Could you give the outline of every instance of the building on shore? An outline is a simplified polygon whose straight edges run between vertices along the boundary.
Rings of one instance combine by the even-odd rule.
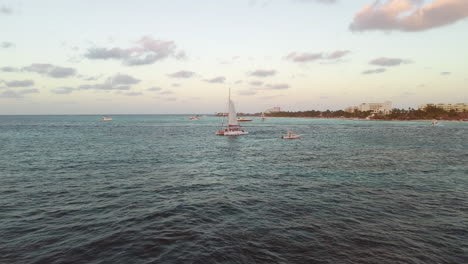
[[[281,108],[279,107],[274,107],[267,109],[263,112],[267,114],[269,113],[272,113],[281,112]]]
[[[358,106],[354,106],[348,107],[344,109],[345,112],[354,113],[352,112],[360,111],[364,112],[366,111],[370,111],[375,114],[379,113],[388,114],[391,112],[392,108],[392,102],[388,101],[386,101],[382,103],[363,103]]]
[[[446,111],[453,111],[461,113],[464,112],[468,112],[468,104],[463,103],[451,104],[444,104],[440,103],[438,104],[426,104],[419,106],[419,110],[425,110],[429,107],[434,107],[442,109]]]

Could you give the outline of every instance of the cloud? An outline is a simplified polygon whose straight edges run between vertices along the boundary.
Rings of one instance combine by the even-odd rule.
[[[29,87],[34,85],[34,81],[30,80],[17,80],[13,81],[4,81],[4,82],[6,86],[11,88],[22,87]]]
[[[137,46],[130,48],[124,48],[116,47],[110,48],[94,47],[89,49],[84,55],[86,58],[96,60],[106,60],[110,59],[119,60],[125,65],[132,66],[152,64],[158,61],[171,57],[178,59],[183,59],[187,57],[184,51],[177,51],[177,47],[173,41],[156,40],[148,36],[144,36],[139,40],[137,42]]]
[[[249,74],[250,76],[259,77],[266,77],[275,75],[277,72],[274,70],[255,70],[257,71],[251,72]]]
[[[10,48],[15,46],[14,43],[10,42],[1,42],[0,44],[0,48]]]
[[[240,84],[244,81],[240,80],[238,80],[233,83],[235,84]]]
[[[391,58],[381,57],[370,61],[369,64],[387,67],[396,66],[398,66],[402,64],[406,64],[411,63],[411,61],[398,58]]]
[[[441,72],[441,75],[449,75],[452,73],[450,72]]]
[[[341,58],[350,53],[352,51],[346,50],[337,50],[333,52],[326,56],[327,59],[333,60]]]
[[[385,72],[387,70],[384,68],[378,68],[376,69],[368,70],[361,73],[366,75],[369,74],[376,74]]]
[[[294,0],[294,2],[305,3],[316,3],[329,4],[333,4],[337,2],[337,0]]]
[[[166,90],[168,91],[163,91],[158,94],[163,95],[174,94],[174,92],[172,91],[170,91]]]
[[[182,70],[184,71],[173,72],[175,73],[168,74],[166,75],[172,78],[190,78],[194,76],[195,74],[195,73],[190,71],[186,71]]]
[[[25,97],[23,96],[29,94],[39,93],[39,90],[37,89],[25,89],[19,91],[7,90],[3,92],[0,94],[0,98],[17,98],[17,99]]]
[[[220,76],[210,79],[206,79],[205,81],[209,83],[224,83],[226,79],[226,78],[222,76]]]
[[[68,94],[74,91],[84,90],[117,91],[125,91],[131,89],[131,85],[139,83],[141,80],[135,78],[129,75],[119,73],[106,79],[103,83],[87,84],[82,84],[75,88],[71,87],[60,87],[52,90],[53,93],[60,94]]]
[[[249,85],[254,86],[259,86],[263,85],[263,82],[259,81],[253,81],[249,82]]]
[[[76,74],[76,70],[73,68],[63,67],[57,66],[50,64],[44,64],[34,63],[29,66],[25,67],[22,68],[23,71],[33,72],[54,78],[64,78],[68,77],[73,76]]]
[[[323,53],[302,53],[292,52],[286,56],[286,59],[295,62],[309,62],[322,59],[323,55]]]
[[[287,84],[281,83],[283,84],[271,84],[267,85],[268,89],[273,90],[283,90],[288,89],[291,87]]]
[[[6,66],[7,67],[2,67],[1,66],[0,71],[5,72],[17,72],[20,70],[17,68]]]
[[[1,7],[0,8],[0,14],[2,14],[9,15],[13,13],[13,10],[10,8],[3,6]]]
[[[238,91],[238,94],[244,96],[254,95],[257,94],[257,91],[253,90],[242,90]]]
[[[149,91],[159,91],[163,88],[157,87],[152,87],[145,90]]]
[[[451,24],[468,17],[468,1],[464,0],[434,0],[425,5],[422,5],[423,1],[419,0],[390,0],[384,1],[378,0],[371,4],[368,4],[355,14],[353,21],[348,28],[352,31],[383,30],[387,31],[396,30],[413,32],[416,31],[422,31]]]
[[[179,87],[182,86],[178,83],[173,83],[172,82],[171,87]]]
[[[72,93],[75,89],[76,88],[68,87],[59,87],[54,89],[53,88],[52,93],[59,94],[68,94]]]
[[[288,54],[284,59],[299,63],[303,63],[316,61],[321,60],[337,60],[345,56],[351,52],[352,51],[346,50],[337,50],[329,53],[321,52],[317,53],[297,52],[292,52]]]
[[[123,93],[123,95],[128,96],[139,96],[144,94],[141,92],[126,92],[128,93]]]

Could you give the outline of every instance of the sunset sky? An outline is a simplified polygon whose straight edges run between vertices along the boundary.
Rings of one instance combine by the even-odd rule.
[[[398,108],[416,107],[425,103],[468,103],[468,0],[462,0],[256,0],[241,0],[103,1],[79,0],[8,1],[0,0],[0,114],[128,114],[209,113],[225,111],[228,89],[232,88],[232,96],[239,112],[260,112],[267,108],[280,105],[284,110],[339,109],[365,102],[379,102],[389,100]]]

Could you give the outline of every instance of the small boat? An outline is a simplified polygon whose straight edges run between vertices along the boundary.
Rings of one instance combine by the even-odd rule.
[[[198,116],[193,116],[188,119],[190,120],[199,120]]]
[[[264,116],[264,112],[262,112],[261,115],[261,121],[265,121],[266,119],[265,114]]]
[[[236,121],[241,122],[248,122],[252,121],[252,119],[248,119],[240,117],[236,119],[238,120]]]
[[[101,119],[104,121],[112,121],[112,118],[107,116],[105,116]]]
[[[241,127],[238,122],[237,115],[235,109],[234,103],[233,102],[230,98],[230,90],[229,88],[228,107],[229,110],[228,115],[228,123],[227,127],[223,128],[215,133],[216,135],[225,136],[233,136],[248,135],[249,133],[243,129]],[[222,127],[224,126],[224,122],[223,121]]]
[[[286,136],[283,136],[280,138],[285,139],[300,139],[301,136],[294,133],[290,130],[288,130],[288,132]]]
[[[438,125],[438,121],[437,120],[433,120],[431,124],[433,126],[434,126]]]

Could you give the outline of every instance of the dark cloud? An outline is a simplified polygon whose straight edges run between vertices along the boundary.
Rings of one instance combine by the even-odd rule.
[[[435,0],[422,6],[423,1],[419,0],[389,0],[385,1],[377,0],[374,3],[368,4],[355,14],[353,22],[349,26],[350,30],[355,31],[377,30],[392,31],[390,30],[411,31],[422,31],[451,24],[468,17],[468,0]]]
[[[5,72],[17,72],[20,70],[17,68],[6,66],[7,67],[2,67],[1,66],[0,71]]]
[[[259,86],[263,85],[263,82],[259,81],[253,81],[249,82],[249,85],[254,86]]]
[[[1,98],[24,98],[24,95],[30,94],[39,93],[39,90],[37,89],[25,89],[23,90],[15,91],[11,90],[7,90],[2,92],[0,95]]]
[[[288,89],[291,87],[287,84],[271,84],[267,85],[268,89],[273,90],[283,90]]]
[[[259,77],[267,77],[276,75],[276,70],[257,70],[253,72],[250,72],[249,74],[250,76]]]
[[[1,6],[0,9],[0,14],[2,14],[9,15],[13,13],[13,9],[10,8],[5,6]]]
[[[29,87],[34,85],[34,81],[32,80],[16,80],[12,81],[4,81],[4,82],[6,86],[11,88],[22,87]]]
[[[188,71],[177,71],[179,72],[170,73],[172,74],[168,74],[166,75],[172,78],[190,78],[194,76],[195,74],[194,72]]]
[[[144,36],[137,42],[137,46],[130,48],[121,48],[117,47],[109,48],[96,47],[88,49],[84,56],[89,59],[102,60],[113,59],[122,61],[123,64],[129,66],[146,65],[151,64],[169,57],[172,57],[178,59],[183,59],[187,57],[184,51],[177,51],[177,47],[173,41],[156,40],[148,36]]]
[[[398,66],[402,64],[406,64],[411,63],[411,61],[398,58],[391,58],[381,57],[370,61],[369,64],[387,67],[396,66]]]
[[[226,79],[226,78],[222,76],[220,76],[210,79],[205,80],[206,82],[211,83],[224,83]]]
[[[76,74],[76,70],[73,68],[63,67],[57,66],[50,64],[44,64],[34,63],[29,66],[25,67],[22,68],[23,71],[33,72],[50,77],[55,78],[65,78],[73,76]]]
[[[15,46],[14,43],[10,42],[1,42],[0,44],[0,48],[10,48]]]
[[[68,94],[72,93],[75,89],[76,88],[68,87],[58,87],[60,88],[56,88],[52,90],[52,93],[59,94]]]
[[[147,91],[159,91],[163,89],[159,87],[150,87],[152,88],[148,88]]]
[[[387,70],[384,68],[379,68],[377,69],[368,70],[361,73],[366,75],[370,74],[376,74],[385,72]]]

